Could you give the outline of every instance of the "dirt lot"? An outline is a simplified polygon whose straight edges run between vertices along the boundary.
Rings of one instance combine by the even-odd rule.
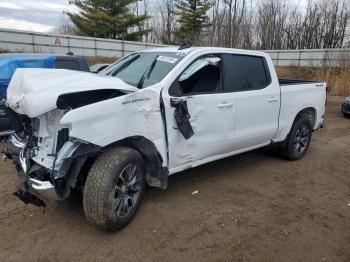
[[[264,150],[257,151],[215,162],[171,177],[169,187],[166,191],[150,189],[146,192],[146,197],[135,219],[126,229],[114,234],[99,231],[85,221],[80,199],[76,197],[59,206],[53,203],[46,210],[45,214],[37,207],[25,205],[10,195],[16,188],[15,172],[10,162],[0,162],[0,261],[185,261],[350,261],[350,119],[343,118],[339,111],[341,98],[329,98],[326,128],[315,133],[309,152],[303,160],[295,162],[286,161]],[[192,195],[197,189],[199,194]]]

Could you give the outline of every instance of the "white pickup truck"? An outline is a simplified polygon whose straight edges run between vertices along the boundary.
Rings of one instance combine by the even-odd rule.
[[[166,188],[169,175],[213,161],[269,145],[275,144],[286,158],[293,160],[300,159],[306,152],[310,143],[312,132],[323,125],[326,97],[326,83],[319,82],[278,79],[271,58],[263,52],[218,48],[160,48],[131,54],[112,65],[98,75],[88,73],[50,69],[18,69],[8,88],[8,114],[16,133],[9,140],[18,150],[9,147],[4,153],[4,158],[13,159],[24,187],[15,193],[21,200],[40,206],[46,205],[41,199],[63,200],[68,197],[72,188],[82,189],[83,194],[83,204],[86,217],[91,223],[108,230],[117,230],[127,225],[136,213],[146,186]]]

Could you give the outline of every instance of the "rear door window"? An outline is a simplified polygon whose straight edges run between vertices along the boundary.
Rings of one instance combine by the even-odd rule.
[[[58,69],[64,69],[75,70],[80,71],[80,66],[78,62],[73,60],[56,60],[55,63],[55,68]]]
[[[225,54],[224,57],[225,79],[225,91],[233,92],[236,91],[246,91],[262,89],[267,87],[271,83],[271,79],[265,59],[265,58],[257,56],[242,55],[230,54]]]

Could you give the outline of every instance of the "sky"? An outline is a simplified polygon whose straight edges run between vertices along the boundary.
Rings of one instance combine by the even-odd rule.
[[[46,32],[50,31],[62,23],[65,16],[63,13],[65,11],[76,12],[78,8],[68,4],[68,0],[0,0],[0,28],[4,28],[26,30],[42,32]]]
[[[78,9],[73,5],[69,5],[68,0],[0,0],[0,28],[4,28],[44,32],[48,32],[63,23],[65,16],[63,12],[67,11],[74,12],[78,12]],[[297,3],[299,2],[303,3],[307,0],[290,0]]]

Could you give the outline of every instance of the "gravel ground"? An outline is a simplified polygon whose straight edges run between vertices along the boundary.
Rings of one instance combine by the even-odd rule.
[[[328,101],[326,127],[315,133],[308,153],[302,160],[295,162],[286,161],[266,150],[259,150],[218,161],[172,176],[166,191],[151,188],[147,190],[145,199],[136,217],[128,227],[118,233],[109,233],[98,230],[85,221],[80,198],[75,197],[59,205],[51,203],[44,215],[41,208],[24,204],[10,194],[16,190],[17,183],[14,169],[10,162],[0,161],[0,261],[206,261],[350,261],[350,120],[343,117],[339,111],[342,98],[330,97]]]

